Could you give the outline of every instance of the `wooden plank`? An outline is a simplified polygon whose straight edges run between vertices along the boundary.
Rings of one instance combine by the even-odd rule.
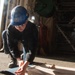
[[[8,18],[9,14],[10,2],[10,0],[8,0],[8,5],[7,12],[6,21],[5,28],[6,30],[9,22]]]
[[[0,49],[2,45],[2,35],[1,37],[2,33],[3,25],[3,20],[4,16],[2,15],[4,15],[3,11],[4,7],[4,1],[1,0],[1,2],[0,6],[2,7],[0,13]]]
[[[24,6],[27,10],[28,3],[28,0],[24,0]]]
[[[23,6],[24,6],[24,0],[20,0],[20,5]]]
[[[17,0],[16,3],[16,5],[19,5],[20,4],[20,0]]]

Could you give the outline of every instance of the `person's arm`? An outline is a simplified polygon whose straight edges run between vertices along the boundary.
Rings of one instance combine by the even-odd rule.
[[[13,32],[13,28],[9,26],[7,33],[7,38],[8,46],[10,53],[14,56],[12,57],[19,58],[20,56],[20,54],[18,48],[18,41],[15,37],[15,33]]]
[[[31,37],[27,40],[29,41],[28,44],[28,49],[29,49],[26,54],[27,58],[27,61],[32,62],[33,62],[33,61],[35,57],[37,48],[38,42],[38,31],[36,27],[37,26],[33,24],[31,31],[32,32]]]

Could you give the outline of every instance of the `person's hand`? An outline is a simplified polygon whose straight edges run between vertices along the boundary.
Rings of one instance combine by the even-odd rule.
[[[19,69],[14,73],[17,75],[25,75],[27,66],[28,66],[29,62],[27,61],[23,62],[25,61],[21,60],[17,63],[19,63]]]
[[[17,75],[25,75],[25,73],[24,66],[20,66],[19,69],[14,73]]]
[[[25,74],[24,67],[24,62],[25,61],[22,60],[18,61],[19,69],[14,73],[17,75],[24,75]]]
[[[23,62],[25,61],[22,60],[18,61],[19,68],[20,67],[25,63]]]

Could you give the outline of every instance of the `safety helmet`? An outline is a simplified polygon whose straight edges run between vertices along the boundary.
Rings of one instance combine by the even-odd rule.
[[[27,11],[23,6],[18,5],[12,9],[11,14],[10,25],[19,26],[19,25],[23,25],[26,21],[28,19],[29,15]]]

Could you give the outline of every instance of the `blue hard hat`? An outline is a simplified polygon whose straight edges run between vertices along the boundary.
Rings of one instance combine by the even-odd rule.
[[[23,25],[26,21],[28,19],[29,15],[27,11],[23,6],[18,5],[12,9],[11,14],[10,25],[19,26],[19,25]]]

